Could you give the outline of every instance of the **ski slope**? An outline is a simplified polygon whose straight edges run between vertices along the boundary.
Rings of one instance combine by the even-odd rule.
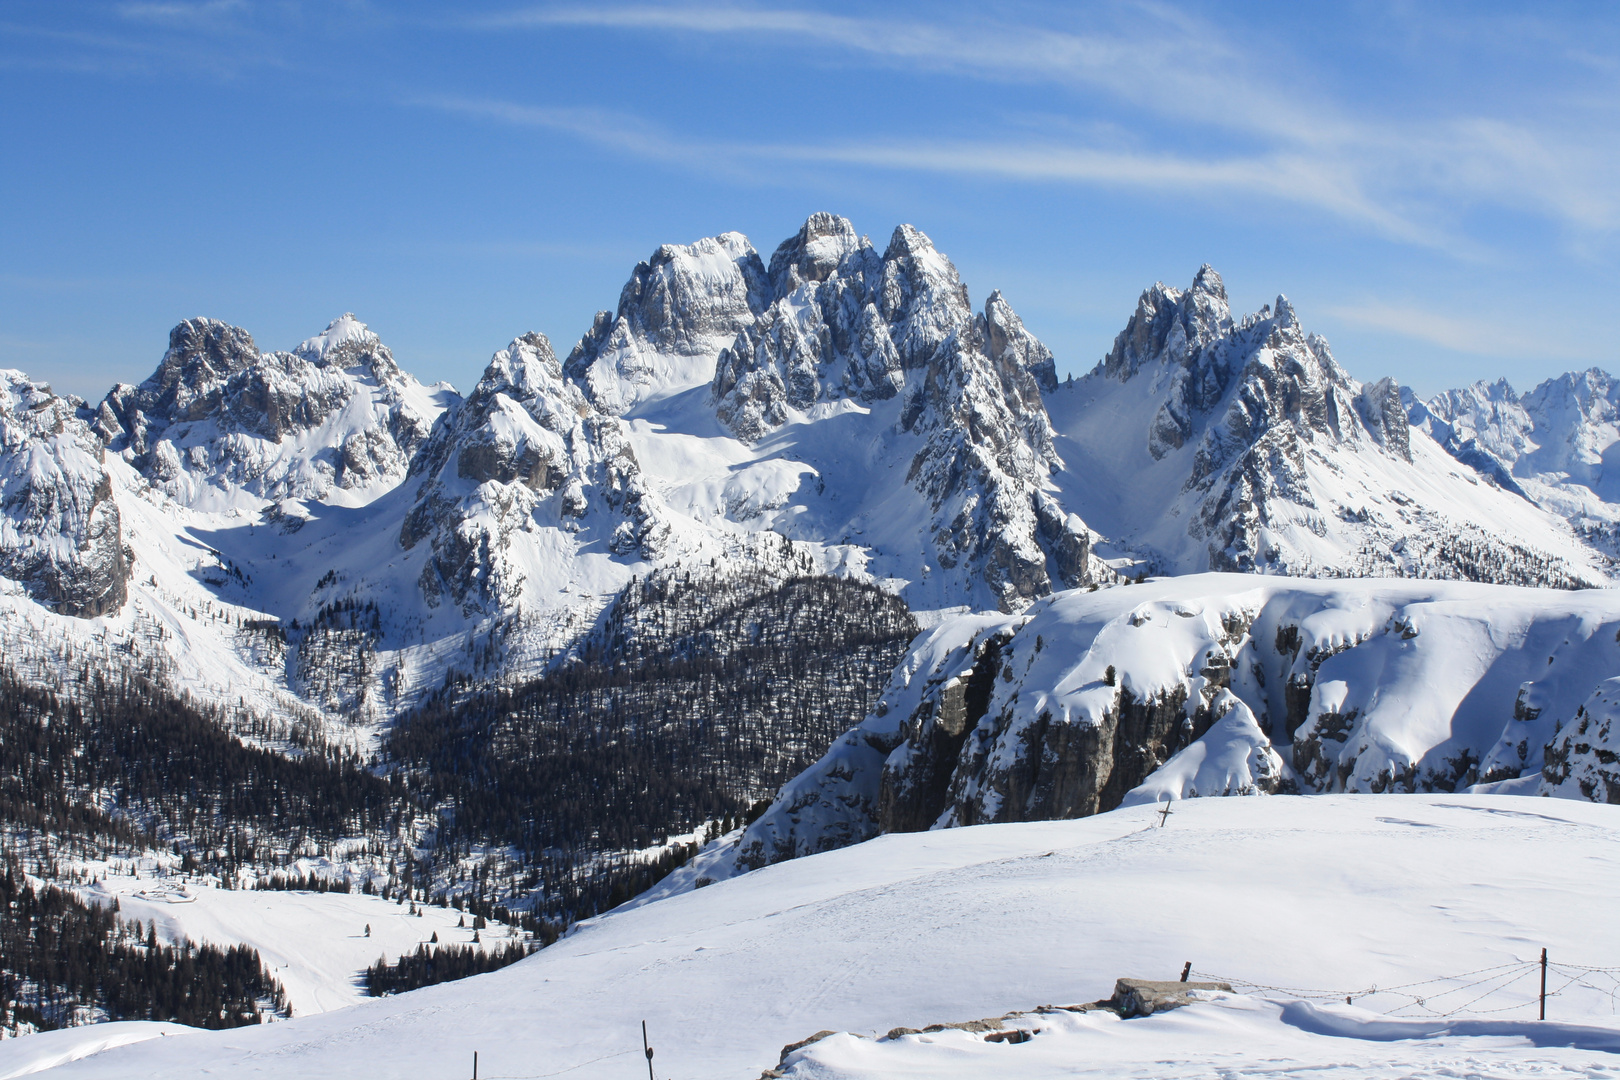
[[[1611,916],[1620,881],[1620,811],[1600,804],[1524,797],[1464,795],[1334,796],[1192,799],[1177,804],[1166,825],[1145,805],[1074,821],[984,826],[888,836],[606,914],[525,961],[488,975],[261,1028],[150,1039],[55,1066],[50,1077],[465,1077],[477,1050],[481,1077],[628,1077],[641,1067],[640,1022],[649,1024],[658,1077],[748,1078],[776,1065],[782,1047],[824,1029],[852,1033],[809,1046],[788,1062],[790,1077],[1123,1075],[1128,1076],[1613,1076],[1619,1068],[1620,1013],[1603,975],[1554,989],[1548,1027],[1535,1024],[1532,977],[1474,1005],[1480,1026],[1430,1016],[1471,995],[1432,994],[1432,1006],[1393,994],[1358,997],[1355,1005],[1287,1003],[1289,995],[1259,992],[1130,1022],[1089,1014],[1012,1020],[1044,1031],[1019,1047],[954,1032],[878,1041],[887,1031],[1107,997],[1117,976],[1174,978],[1189,959],[1198,971],[1270,985],[1359,992],[1535,959],[1545,946],[1557,962],[1620,965],[1620,925]],[[0,1077],[13,1074],[35,1038],[51,1038],[54,1061],[94,1029],[0,1043]]]

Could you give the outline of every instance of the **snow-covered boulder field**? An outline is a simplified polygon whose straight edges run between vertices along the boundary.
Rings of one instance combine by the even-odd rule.
[[[745,832],[733,858],[744,869],[853,843],[883,833],[994,822],[1079,817],[1129,804],[1200,796],[1276,793],[1457,791],[1485,782],[1515,793],[1546,793],[1607,801],[1620,787],[1601,782],[1610,735],[1605,694],[1586,705],[1601,681],[1620,673],[1620,594],[1613,590],[1557,591],[1438,581],[1292,579],[1250,575],[1211,574],[1155,580],[1128,588],[1057,593],[1016,616],[963,615],[918,638],[871,715],[837,742],[818,764],[786,785],[771,809]],[[1579,736],[1572,744],[1564,729],[1578,720]]]
[[[1620,925],[1609,915],[1620,883],[1620,812],[1573,799],[1434,795],[1195,800],[1177,804],[1166,825],[1151,806],[1134,806],[1076,821],[1007,824],[893,835],[619,910],[584,924],[555,945],[499,972],[266,1027],[177,1035],[172,1025],[148,1025],[152,1038],[68,1062],[76,1039],[100,1049],[110,1042],[97,1027],[0,1043],[0,1077],[59,1061],[49,1077],[451,1077],[469,1075],[476,1050],[482,1076],[622,1078],[643,1067],[640,1022],[648,1022],[657,1076],[751,1079],[778,1065],[781,1049],[825,1029],[843,1033],[800,1050],[784,1063],[788,1077],[941,1076],[1614,1076],[1620,1028],[1604,976],[1568,977],[1557,965],[1620,965]],[[1004,1023],[1041,1032],[1018,1046],[958,1030],[883,1038],[895,1027],[919,1028],[1107,997],[1119,976],[1175,979],[1185,962],[1228,980],[1355,994],[1354,1005],[1257,990],[1130,1021],[1099,1014],[1030,1014]],[[1537,1024],[1533,966],[1461,991],[1481,975],[1405,988],[1405,984],[1536,960],[1545,946],[1554,963],[1546,1023]]]

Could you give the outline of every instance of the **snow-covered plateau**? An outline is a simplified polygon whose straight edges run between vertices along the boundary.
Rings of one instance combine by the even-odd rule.
[[[0,1078],[49,1067],[51,1077],[406,1077],[470,1075],[474,1051],[483,1077],[624,1077],[642,1068],[641,1021],[647,1021],[657,1076],[753,1079],[779,1063],[782,1048],[825,1030],[840,1033],[786,1056],[786,1077],[971,1076],[1608,1077],[1620,1070],[1620,1018],[1610,969],[1620,963],[1620,930],[1608,912],[1620,882],[1620,825],[1611,808],[1573,801],[1478,795],[1332,796],[1188,800],[1165,821],[1148,805],[1071,821],[995,825],[888,836],[614,912],[581,925],[560,942],[502,971],[301,1019],[227,1032],[178,1034],[172,1025],[120,1025],[117,1041],[90,1027],[0,1042]],[[1241,990],[1147,1018],[1034,1010],[1108,998],[1117,977],[1176,978],[1186,963]],[[1036,1031],[1028,1042],[986,1041],[984,1032],[920,1028],[993,1017],[992,1029]],[[1546,1022],[1536,1021],[1540,949],[1552,962]]]
[[[718,876],[895,832],[994,822],[1076,817],[1128,804],[1213,795],[1487,789],[1612,801],[1620,780],[1613,763],[1614,671],[1620,668],[1620,590],[1567,591],[1414,580],[1308,580],[1246,574],[1204,574],[1107,589],[1056,593],[1017,615],[960,615],[919,636],[870,715],[788,785],[727,858],[702,872]]]
[[[294,1017],[346,1007],[367,1000],[363,971],[381,957],[391,962],[424,946],[499,948],[513,935],[510,928],[493,921],[474,931],[471,918],[452,908],[397,902],[359,893],[219,888],[216,882],[182,881],[175,875],[109,874],[75,890],[83,899],[107,907],[116,901],[123,919],[137,919],[154,930],[161,942],[230,945],[245,944],[255,949],[284,991]]]

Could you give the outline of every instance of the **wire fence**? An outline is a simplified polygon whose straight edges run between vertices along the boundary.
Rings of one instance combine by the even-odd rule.
[[[1546,1003],[1568,995],[1578,986],[1608,997],[1612,1011],[1620,1012],[1620,968],[1573,964],[1538,959],[1505,963],[1467,972],[1389,986],[1369,985],[1358,988],[1327,989],[1280,986],[1196,970],[1190,973],[1201,981],[1224,982],[1239,991],[1281,995],[1297,1000],[1356,1003],[1387,1016],[1442,1018],[1465,1016],[1489,1016],[1525,1010],[1541,1010]],[[1549,982],[1538,983],[1544,970]]]

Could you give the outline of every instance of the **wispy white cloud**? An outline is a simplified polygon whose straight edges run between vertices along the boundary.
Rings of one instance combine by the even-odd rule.
[[[1564,340],[1543,328],[1532,334],[1479,316],[1453,317],[1422,307],[1371,301],[1364,304],[1326,307],[1323,312],[1350,325],[1383,331],[1462,354],[1503,358],[1533,357],[1564,361],[1586,362],[1613,358],[1600,355],[1600,350],[1578,342]]]
[[[1457,248],[1466,242],[1392,211],[1366,196],[1340,172],[1324,169],[1308,158],[1283,154],[1199,158],[1187,155],[1090,148],[1038,140],[991,142],[934,141],[813,143],[763,143],[691,139],[659,128],[631,115],[603,110],[533,106],[493,99],[430,97],[413,101],[439,110],[507,124],[561,131],[592,143],[641,158],[703,170],[758,177],[779,173],[784,164],[860,167],[999,178],[1030,182],[1088,183],[1125,189],[1152,189],[1173,192],[1216,189],[1233,192],[1261,193],[1269,198],[1323,210],[1372,228],[1393,239],[1426,246]]]
[[[127,19],[174,25],[185,24],[215,24],[233,15],[247,12],[249,8],[247,0],[133,0],[117,5],[117,12]]]
[[[1085,31],[984,20],[930,21],[839,15],[800,7],[651,5],[537,6],[484,16],[467,25],[489,29],[568,27],[777,38],[790,45],[830,48],[856,58],[987,79],[1041,83],[1099,93],[1157,120],[1158,145],[1125,149],[1036,141],[993,147],[925,143],[769,148],[769,154],[846,164],[1093,184],[1139,184],[1184,191],[1240,192],[1315,207],[1387,237],[1479,259],[1482,246],[1469,240],[1461,222],[1470,207],[1487,205],[1525,212],[1556,223],[1572,235],[1620,230],[1620,131],[1591,128],[1590,117],[1518,119],[1465,112],[1417,119],[1383,116],[1350,106],[1319,87],[1309,65],[1283,50],[1232,41],[1221,27],[1163,3],[1133,4]],[[1197,157],[1169,141],[1236,144],[1227,155]],[[767,150],[711,147],[706,155],[763,156]],[[668,157],[677,138],[665,136],[658,155]]]

